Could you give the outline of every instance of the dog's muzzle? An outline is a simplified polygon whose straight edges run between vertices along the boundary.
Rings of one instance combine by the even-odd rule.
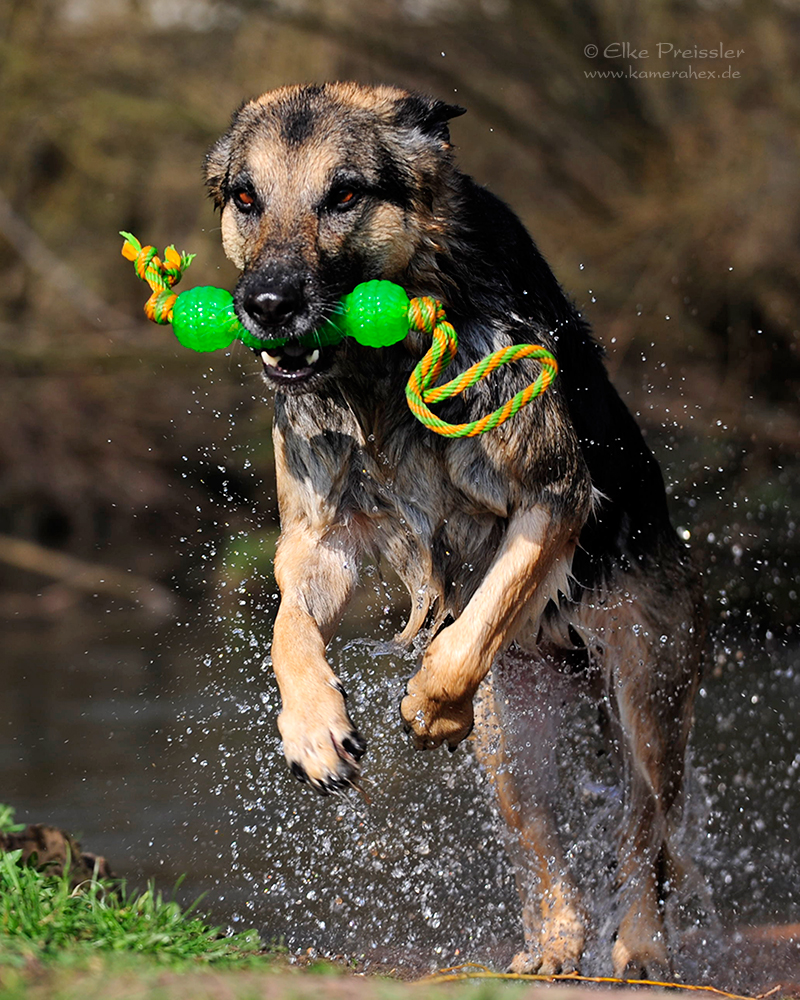
[[[308,284],[304,276],[295,270],[247,276],[241,283],[237,303],[240,316],[249,332],[263,340],[263,348],[255,350],[263,362],[265,375],[273,381],[284,386],[298,385],[315,374],[324,367],[330,353],[315,337],[311,327]]]

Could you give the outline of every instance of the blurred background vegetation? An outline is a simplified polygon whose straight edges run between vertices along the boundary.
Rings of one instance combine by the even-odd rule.
[[[470,113],[452,126],[462,166],[517,208],[565,287],[589,317],[606,348],[615,380],[644,424],[666,469],[677,521],[692,530],[705,565],[726,564],[717,590],[739,590],[739,612],[790,629],[796,592],[787,564],[797,552],[791,509],[797,498],[800,179],[798,156],[800,5],[794,0],[662,0],[650,4],[600,0],[6,0],[0,9],[0,350],[3,389],[0,398],[0,612],[8,618],[46,617],[80,605],[83,592],[146,595],[156,609],[168,609],[172,577],[192,556],[175,540],[201,528],[228,538],[255,516],[264,538],[274,537],[269,401],[246,350],[206,358],[183,351],[165,331],[141,320],[143,289],[119,253],[118,229],[130,230],[148,242],[198,252],[190,281],[232,286],[236,276],[221,254],[218,224],[201,184],[201,157],[241,100],[287,82],[348,78],[404,84],[465,105]],[[743,51],[732,59],[656,58],[657,43]],[[627,69],[717,71],[717,79],[643,79],[626,75]],[[647,61],[602,54],[614,42],[651,52]],[[624,70],[622,79],[587,77],[595,71]],[[742,582],[742,559],[755,571]]]

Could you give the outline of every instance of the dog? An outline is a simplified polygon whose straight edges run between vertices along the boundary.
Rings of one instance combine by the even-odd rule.
[[[476,751],[493,778],[522,902],[525,944],[511,968],[550,974],[578,971],[587,936],[587,911],[564,853],[554,815],[554,742],[564,692],[581,689],[596,701],[620,769],[625,796],[616,875],[622,902],[610,957],[614,975],[651,978],[668,973],[670,956],[662,914],[665,885],[674,857],[669,841],[680,807],[686,747],[701,664],[703,599],[687,551],[670,524],[661,473],[637,426],[607,377],[601,350],[512,209],[456,167],[447,123],[465,109],[423,95],[387,86],[330,83],[279,88],[243,105],[206,156],[205,181],[219,210],[224,251],[241,271],[233,302],[244,328],[266,344],[259,354],[267,383],[275,387],[274,441],[281,533],[274,564],[281,595],[270,651],[283,705],[277,724],[293,774],[322,794],[357,782],[366,745],[347,712],[346,695],[324,652],[354,590],[364,554],[388,561],[410,592],[411,610],[400,643],[427,642],[400,707],[417,748],[456,747],[472,730],[479,686]],[[459,336],[458,370],[509,344],[538,342],[555,354],[561,373],[551,389],[505,424],[481,436],[447,440],[415,420],[404,400],[404,383],[429,344],[414,331],[401,343],[376,350],[353,341],[311,349],[300,340],[325,325],[343,295],[369,279],[386,279],[442,302]],[[488,413],[534,379],[539,366],[530,358],[497,370],[492,377],[436,410],[446,420],[463,423]]]

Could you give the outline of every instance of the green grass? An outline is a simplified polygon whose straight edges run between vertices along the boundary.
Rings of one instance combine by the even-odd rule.
[[[145,891],[129,891],[124,884],[90,878],[73,887],[68,872],[58,876],[22,863],[20,850],[0,854],[0,964],[24,965],[33,961],[61,960],[107,952],[145,955],[173,965],[185,962],[212,964],[233,964],[260,955],[263,962],[263,945],[256,931],[248,931],[227,938],[191,912],[194,907],[183,910],[176,901],[166,899],[150,885]],[[21,829],[13,825],[13,810],[0,804],[0,833]]]
[[[5,833],[18,832],[25,828],[23,824],[15,824],[13,821],[14,812],[13,808],[7,805],[0,803],[0,834]]]

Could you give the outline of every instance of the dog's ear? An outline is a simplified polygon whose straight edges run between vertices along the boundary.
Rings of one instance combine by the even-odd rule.
[[[234,142],[234,134],[242,118],[245,109],[251,102],[245,99],[233,113],[228,130],[209,148],[204,161],[204,180],[217,209],[222,209],[226,199],[226,186],[230,171],[230,157]]]
[[[232,146],[232,134],[230,130],[216,141],[207,152],[204,162],[204,177],[206,185],[217,209],[221,209],[225,203],[226,195],[225,189],[229,170],[230,153]]]
[[[396,103],[395,123],[401,127],[419,128],[423,133],[449,145],[450,139],[448,121],[465,113],[465,108],[423,95],[411,93],[401,98]]]

